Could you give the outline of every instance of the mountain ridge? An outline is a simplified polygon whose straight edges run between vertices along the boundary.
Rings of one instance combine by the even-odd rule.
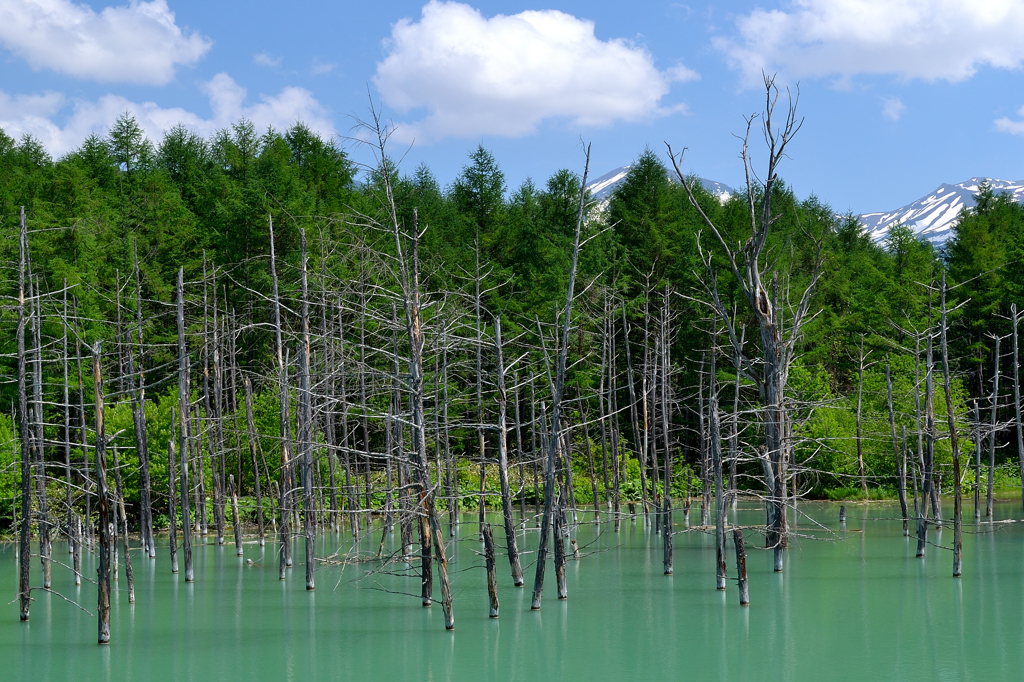
[[[944,183],[930,193],[894,210],[864,213],[857,216],[863,228],[873,241],[879,242],[885,239],[891,226],[899,221],[912,229],[919,239],[927,240],[940,247],[951,237],[954,224],[963,209],[973,209],[976,204],[975,197],[982,182],[988,181],[996,194],[1009,193],[1018,203],[1024,203],[1024,180],[1010,181],[979,177],[974,177],[956,184]],[[606,208],[611,196],[624,179],[630,168],[627,164],[601,176],[588,185],[591,195],[598,203],[600,209]],[[698,178],[703,187],[724,203],[736,191],[724,183],[703,178]]]

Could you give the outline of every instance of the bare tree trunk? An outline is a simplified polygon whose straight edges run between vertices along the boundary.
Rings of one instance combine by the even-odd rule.
[[[583,440],[585,452],[587,460],[589,477],[591,482],[595,521],[600,522],[600,502],[599,498],[597,480],[594,464],[594,459],[589,436],[588,419],[588,414],[584,411],[581,416],[583,431]]]
[[[669,390],[670,355],[669,344],[669,287],[667,283],[664,294],[661,327],[662,368],[661,379],[661,410],[665,465],[664,483],[663,536],[663,568],[665,576],[673,573],[673,531],[671,490],[673,461],[670,442],[669,400],[668,396]],[[719,478],[719,505],[721,503],[720,476]]]
[[[168,443],[168,506],[169,528],[169,549],[171,568],[171,572],[175,574],[179,572],[179,566],[177,550],[177,530],[175,496],[175,467],[176,463],[175,442],[176,437],[175,408],[172,404],[171,410],[170,427],[171,431]]]
[[[616,533],[620,531],[621,517],[621,471],[619,455],[619,438],[617,394],[616,343],[614,332],[614,325],[611,326],[609,357],[609,380],[608,407],[610,447],[613,467],[612,476],[613,492],[612,496],[613,528]]]
[[[302,334],[299,357],[299,391],[297,433],[302,460],[303,508],[303,520],[305,540],[306,587],[307,591],[315,590],[315,517],[313,487],[312,419],[311,410],[310,359],[311,346],[310,341],[309,301],[305,230],[300,229],[301,315]]]
[[[448,470],[447,486],[449,528],[449,537],[454,537],[456,528],[458,524],[458,510],[459,500],[457,494],[457,465],[451,451],[449,435],[449,417],[448,408],[449,404],[448,383],[448,358],[447,337],[442,335],[442,413],[445,462]]]
[[[707,464],[709,448],[709,438],[706,423],[705,396],[704,384],[705,362],[702,356],[698,373],[698,408],[700,476],[701,484],[700,526],[706,527],[709,521],[708,506],[708,489],[709,483],[707,475]]]
[[[978,400],[973,401],[974,419],[975,463],[974,507],[974,516],[976,521],[979,521],[981,517],[980,504],[981,476],[981,454],[982,428]]]
[[[953,559],[953,577],[960,577],[962,570],[962,502],[960,478],[961,474],[959,445],[956,427],[952,391],[947,340],[947,328],[946,285],[945,272],[943,269],[941,284],[941,344],[947,417],[953,464],[954,492],[954,536]]]
[[[735,547],[738,579],[739,597],[739,602],[741,606],[749,605],[749,593],[746,566],[746,555],[743,535],[742,530],[738,528],[734,528],[733,535]]]
[[[918,533],[918,550],[916,554],[919,558],[925,556],[925,548],[928,523],[928,505],[926,501],[927,496],[925,482],[925,430],[921,405],[921,334],[914,336],[913,367],[913,401],[914,423],[918,432],[918,455],[914,459],[913,473],[914,497],[914,516],[919,519],[915,529]],[[921,482],[921,508],[918,507],[918,487],[919,475]],[[931,319],[929,319],[929,335],[931,332]]]
[[[507,439],[507,395],[501,333],[501,322],[500,317],[495,317],[496,385],[498,396],[498,463],[507,551],[512,573],[514,587],[521,587],[525,584],[518,552],[508,474]],[[495,593],[492,617],[496,617],[497,603]],[[485,534],[490,535],[490,525],[485,523]]]
[[[725,497],[723,493],[723,476],[721,438],[718,408],[718,393],[716,383],[716,342],[713,335],[712,340],[709,381],[710,385],[709,404],[710,446],[714,469],[716,496],[716,563],[717,567],[716,576],[716,586],[718,590],[725,590],[727,577],[725,520],[726,515]]]
[[[481,296],[480,245],[479,227],[478,226],[475,242],[475,286],[474,309],[476,321],[476,390],[477,404],[476,408],[477,434],[479,446],[480,468],[479,509],[478,521],[481,537],[485,523],[485,486],[486,456],[485,437],[483,427],[484,421],[482,395],[483,376],[482,371],[482,354],[483,350],[482,333]]]
[[[254,477],[255,509],[260,547],[265,546],[265,524],[262,503],[262,493],[260,479],[260,471],[256,456],[257,446],[257,435],[254,422],[251,381],[248,377],[244,377],[243,382],[245,393],[245,402],[247,433]]]
[[[30,294],[32,299],[33,319],[34,370],[33,375],[34,422],[35,431],[31,441],[36,472],[35,479],[36,487],[40,561],[42,569],[44,589],[51,589],[51,524],[48,512],[46,485],[46,464],[42,384],[43,380],[42,367],[42,349],[41,332],[42,320],[41,309],[42,295],[36,277],[34,289],[32,286],[31,261],[27,260],[30,278]]]
[[[730,437],[730,464],[729,487],[732,504],[736,508],[738,495],[737,482],[738,440],[740,412],[740,398],[742,363],[742,357],[734,349],[733,358],[734,370],[736,375]],[[742,348],[745,341],[745,327],[741,327],[739,346]]]
[[[642,439],[638,419],[637,401],[635,391],[629,336],[629,327],[627,321],[625,299],[621,308],[623,325],[623,342],[626,353],[627,379],[629,385],[630,405],[630,411],[634,436],[637,441],[637,449],[641,456],[641,499],[645,525],[649,527],[651,523],[650,512],[647,499],[647,489],[645,477],[645,470],[648,465],[647,438]],[[614,323],[609,319],[609,332],[614,333]]]
[[[580,247],[580,239],[582,224],[585,213],[586,182],[589,169],[589,158],[590,150],[588,145],[586,152],[586,164],[581,185],[581,193],[577,217],[568,288],[562,323],[561,340],[556,357],[556,371],[552,401],[552,424],[548,450],[548,467],[546,472],[545,493],[545,504],[537,560],[537,566],[531,608],[540,609],[547,550],[547,539],[551,523],[551,515],[553,510],[556,460],[561,428],[561,404],[565,378],[574,290]],[[556,543],[560,542],[558,528],[555,528]]]
[[[986,499],[986,517],[992,520],[994,508],[993,499],[995,464],[995,445],[997,430],[997,416],[999,392],[1000,366],[1000,337],[996,336],[995,341],[994,357],[993,361],[994,369],[992,396],[991,418],[989,440],[989,457]]]
[[[104,405],[101,366],[100,342],[96,342],[93,351],[93,369],[96,424],[96,462],[97,490],[99,514],[100,540],[98,578],[98,644],[106,644],[110,643],[110,604],[111,574],[110,570],[111,532],[109,508],[109,495],[106,479],[106,448],[104,422]]]
[[[67,281],[65,277],[63,284],[62,339],[63,389],[64,427],[63,432],[66,491],[65,503],[67,508],[65,522],[69,553],[75,555],[77,538],[74,528],[73,493],[73,483],[71,465],[71,412],[69,388],[68,319]]]
[[[564,499],[563,494],[560,489],[557,494],[557,499],[554,504],[553,513],[553,561],[555,570],[557,598],[561,600],[567,599],[567,589],[565,573],[565,565],[566,559],[564,537],[564,515],[563,511]]]
[[[602,465],[604,483],[606,507],[610,512],[612,508],[611,495],[611,486],[609,480],[607,424],[607,415],[605,407],[606,393],[606,384],[609,352],[608,339],[610,335],[611,321],[606,294],[605,301],[605,324],[602,336],[602,354],[601,375],[598,396],[600,426],[603,467]],[[633,408],[634,422],[636,409],[634,400]]]
[[[177,320],[179,371],[178,381],[179,393],[179,419],[181,474],[180,489],[182,517],[183,545],[182,547],[185,561],[185,582],[193,582],[194,578],[191,542],[192,529],[190,520],[188,471],[190,394],[189,358],[185,340],[183,269],[179,268],[177,286]]]
[[[134,579],[130,553],[130,547],[128,531],[128,523],[126,515],[123,484],[118,455],[118,449],[115,444],[113,451],[117,503],[120,511],[120,519],[123,524],[123,534],[122,532],[126,580],[128,589],[128,603],[135,603]]]
[[[866,480],[866,476],[864,464],[862,442],[862,407],[863,385],[863,376],[865,355],[864,354],[864,335],[862,334],[860,340],[858,362],[858,385],[857,400],[856,423],[856,442],[858,461],[859,476],[861,481],[863,494],[866,501],[869,497]]]
[[[239,516],[237,489],[235,483],[234,476],[232,473],[229,477],[229,494],[231,498],[232,510],[232,520],[236,550],[236,556],[243,556],[242,537],[242,531]]]
[[[1016,429],[1019,469],[1021,476],[1021,485],[1022,507],[1024,507],[1024,423],[1022,423],[1019,374],[1018,329],[1019,318],[1016,303],[1010,305],[1013,319],[1013,360],[1011,364],[1013,368],[1014,396],[1014,413]]]
[[[485,524],[483,528],[483,534],[488,591],[490,604],[489,618],[498,618],[499,614],[499,602],[498,598],[494,541],[491,529],[490,524]]]
[[[904,452],[902,458],[897,438],[893,399],[893,391],[890,366],[887,362],[886,368],[887,398],[891,435],[894,451],[895,461],[897,472],[897,489],[901,510],[904,536],[909,536],[908,517],[908,509],[906,493],[906,457]]]
[[[140,272],[138,255],[137,240],[133,240],[135,288],[136,292],[136,308],[138,363],[137,379],[133,370],[132,375],[136,387],[135,396],[138,404],[136,422],[136,443],[140,466],[140,501],[141,505],[140,532],[144,549],[150,558],[156,557],[151,496],[151,479],[149,463],[148,438],[145,396],[145,363],[143,339],[143,321]]]
[[[25,302],[26,298],[25,285],[28,252],[27,231],[24,207],[20,208],[18,320],[17,326],[18,400],[19,400],[18,417],[20,452],[21,494],[21,510],[19,546],[19,583],[20,621],[29,620],[31,598],[30,576],[31,504],[30,496],[31,486],[30,440],[27,392],[27,374],[25,340],[26,317]]]

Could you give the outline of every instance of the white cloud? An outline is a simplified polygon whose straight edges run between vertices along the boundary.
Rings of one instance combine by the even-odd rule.
[[[1024,135],[1024,120],[1014,120],[1008,117],[1002,117],[994,121],[995,126],[997,131],[1010,134],[1019,135]],[[1017,115],[1024,119],[1024,106],[1018,110]]]
[[[315,57],[312,62],[312,65],[310,71],[312,75],[324,75],[333,71],[337,66],[336,64],[322,61],[321,59]]]
[[[280,57],[275,57],[264,51],[253,55],[253,62],[259,65],[269,67],[279,67],[283,59]]]
[[[906,110],[906,106],[899,97],[887,97],[882,100],[883,103],[882,112],[885,117],[893,121],[898,121]]]
[[[836,77],[842,82],[860,74],[884,74],[910,79],[959,81],[971,77],[979,67],[1018,69],[1024,62],[1024,0],[791,0],[784,9],[770,10],[758,9],[737,18],[738,37],[715,39],[716,47],[725,52],[732,66],[743,71],[747,83],[760,83],[761,71],[779,72],[790,78]]]
[[[212,115],[209,119],[182,108],[163,108],[152,102],[136,103],[117,95],[109,94],[95,101],[75,100],[69,103],[61,94],[48,92],[37,96],[9,96],[0,90],[0,128],[14,138],[28,133],[39,139],[52,155],[59,156],[77,147],[90,133],[104,134],[117,117],[128,111],[133,115],[150,139],[158,141],[164,131],[180,123],[206,137],[242,118],[250,119],[259,131],[271,126],[280,131],[299,121],[328,138],[336,133],[325,108],[306,89],[288,86],[275,96],[262,95],[256,104],[246,104],[247,91],[225,73],[220,73],[200,88],[209,99]],[[70,110],[62,125],[55,120],[70,105]]]
[[[0,5],[0,44],[24,59],[35,69],[47,68],[77,77],[100,81],[151,84],[165,84],[173,79],[178,66],[194,64],[209,50],[212,44],[209,39],[195,32],[186,34],[175,22],[175,16],[164,0],[131,0],[127,6],[106,7],[98,13],[87,5],[65,0],[4,0]]]
[[[664,115],[680,109],[660,105],[672,81],[693,79],[697,74],[679,65],[666,72],[658,71],[649,52],[622,39],[603,41],[594,36],[594,23],[555,10],[527,11],[515,15],[486,18],[477,10],[462,3],[430,1],[422,10],[420,21],[404,19],[393,25],[391,37],[384,42],[387,55],[378,65],[374,81],[386,105],[404,113],[423,108],[427,115],[417,122],[397,129],[399,139],[433,139],[449,136],[473,137],[485,134],[520,136],[533,132],[544,119],[563,119],[575,126],[604,126],[620,120],[635,121]]]

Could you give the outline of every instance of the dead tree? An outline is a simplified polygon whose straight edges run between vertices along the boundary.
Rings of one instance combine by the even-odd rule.
[[[111,548],[111,529],[109,507],[109,493],[106,480],[106,448],[104,424],[104,405],[101,364],[101,347],[98,341],[93,348],[93,370],[95,405],[96,469],[100,538],[98,577],[98,644],[106,644],[110,643],[110,609],[111,573],[110,560]]]
[[[232,509],[232,520],[236,550],[236,556],[243,556],[242,537],[242,531],[239,517],[238,496],[233,473],[229,477],[229,494],[231,499]]]
[[[740,528],[734,528],[733,533],[735,548],[737,568],[739,595],[739,602],[741,606],[749,605],[749,592],[746,568],[746,554],[743,533]]]
[[[1022,423],[1019,374],[1018,327],[1019,318],[1016,303],[1012,303],[1011,308],[1013,323],[1013,359],[1011,363],[1013,370],[1014,398],[1014,414],[1016,430],[1019,468],[1021,475],[1021,488],[1022,506],[1024,506],[1024,423]]]
[[[858,471],[862,487],[862,491],[865,499],[869,498],[866,480],[866,475],[863,456],[862,435],[862,419],[863,377],[866,357],[864,351],[864,335],[861,334],[858,359],[858,384],[856,418],[856,443],[858,463]]]
[[[378,113],[373,111],[373,122],[367,125],[369,132],[375,136],[375,149],[378,165],[374,171],[384,192],[381,203],[386,215],[386,224],[380,226],[392,235],[394,241],[398,283],[405,314],[405,325],[409,351],[408,364],[407,391],[411,407],[412,450],[415,482],[419,492],[419,506],[418,513],[423,541],[422,556],[427,556],[431,545],[436,559],[446,629],[453,630],[455,625],[443,533],[436,509],[435,490],[430,477],[426,438],[424,367],[424,341],[419,266],[419,243],[420,235],[417,214],[414,209],[412,229],[406,234],[400,222],[392,182],[395,170],[385,150],[390,131],[383,126]],[[432,570],[431,565],[424,560],[421,567],[425,571]],[[407,258],[407,245],[412,248]]]
[[[489,614],[489,618],[498,618],[499,614],[499,606],[497,586],[495,551],[493,536],[490,525],[486,523],[483,527],[483,537],[485,552],[485,564],[490,605]]]
[[[168,443],[168,505],[169,527],[169,549],[171,568],[171,572],[176,574],[179,570],[177,547],[177,530],[175,496],[175,468],[176,464],[175,443],[176,436],[175,431],[175,408],[172,404],[170,423],[170,437]]]
[[[525,584],[517,546],[508,471],[507,418],[507,394],[501,332],[501,317],[495,317],[496,378],[498,403],[498,462],[504,523],[507,551],[512,573],[514,587],[521,587]],[[486,533],[490,533],[490,526],[485,523]],[[496,618],[496,606],[492,615]]]
[[[565,379],[573,298],[581,241],[581,232],[586,206],[586,182],[589,169],[589,158],[590,150],[589,145],[586,150],[586,159],[575,229],[574,240],[566,301],[562,316],[561,341],[556,352],[556,363],[552,402],[551,432],[548,444],[547,465],[545,476],[544,509],[536,565],[536,571],[531,608],[535,610],[540,608],[543,589],[543,584],[546,561],[548,535],[551,527],[554,508],[555,476],[561,429],[561,405]],[[559,542],[557,529],[555,543]]]
[[[946,295],[947,291],[945,271],[943,270],[941,281],[940,323],[941,339],[941,344],[947,417],[953,464],[954,492],[954,535],[953,558],[953,577],[960,577],[962,569],[962,502],[960,478],[961,474],[959,445],[952,394],[952,388],[947,340],[947,314]]]
[[[178,370],[178,381],[179,449],[181,461],[180,486],[183,537],[182,547],[185,563],[185,582],[193,582],[194,578],[191,541],[192,529],[190,520],[189,491],[189,478],[188,474],[190,443],[189,433],[190,397],[190,377],[189,358],[185,338],[183,269],[179,268],[177,284],[177,303],[176,310],[177,316],[178,354],[179,365]]]
[[[299,387],[297,425],[297,435],[301,456],[303,496],[303,527],[305,539],[305,560],[306,588],[309,592],[315,589],[314,567],[315,561],[315,519],[313,493],[313,464],[310,365],[310,329],[306,248],[306,238],[304,229],[300,229],[301,316],[301,334],[299,358]]]
[[[779,216],[773,213],[772,204],[779,164],[785,156],[788,145],[803,123],[796,115],[797,101],[791,98],[780,128],[776,113],[779,91],[772,78],[764,78],[766,94],[766,108],[761,120],[763,133],[768,149],[768,166],[762,182],[755,182],[748,145],[755,116],[746,119],[747,129],[742,148],[747,190],[746,200],[751,231],[750,239],[741,247],[730,246],[722,233],[701,207],[694,193],[696,178],[686,178],[680,167],[682,156],[668,150],[674,168],[690,200],[715,238],[729,265],[729,269],[749,306],[761,332],[761,367],[746,357],[743,363],[745,373],[758,385],[763,402],[762,419],[769,476],[767,498],[771,515],[767,541],[775,550],[775,571],[783,569],[783,550],[788,543],[785,508],[787,459],[790,448],[785,394],[789,371],[796,354],[796,345],[809,314],[811,298],[821,270],[823,240],[806,230],[805,235],[813,246],[814,256],[810,280],[783,329],[782,318],[785,301],[780,300],[779,272],[764,252],[772,226]],[[736,354],[743,355],[733,317],[720,296],[709,254],[701,249],[708,274],[704,283],[712,309],[722,322]]]
[[[647,466],[647,442],[646,437],[641,438],[641,431],[638,419],[637,400],[635,390],[629,335],[629,328],[626,316],[626,306],[624,300],[621,308],[623,328],[623,344],[626,354],[627,378],[630,400],[630,414],[632,422],[632,429],[636,443],[637,450],[641,455],[641,501],[644,517],[644,523],[647,527],[651,525],[650,511],[648,506],[647,491],[645,476],[645,470]],[[609,319],[609,326],[613,334],[613,322]],[[607,466],[605,483],[607,489]],[[646,433],[646,424],[643,432]]]
[[[49,518],[46,489],[45,446],[43,400],[42,386],[43,382],[41,328],[42,324],[41,305],[42,298],[37,279],[33,280],[31,269],[31,259],[26,260],[29,278],[34,356],[33,383],[33,398],[34,408],[30,442],[33,464],[36,470],[34,478],[36,486],[37,506],[37,528],[39,536],[39,553],[43,577],[43,589],[51,589],[51,524]]]
[[[20,452],[21,486],[21,510],[19,546],[19,583],[20,621],[29,620],[31,598],[30,576],[31,504],[30,495],[31,487],[30,438],[27,393],[27,369],[25,344],[26,316],[25,304],[26,300],[25,284],[28,252],[27,231],[24,207],[21,207],[20,216],[19,251],[19,281],[17,337],[18,391],[18,417]]]
[[[133,240],[134,260],[134,274],[136,294],[136,311],[138,366],[137,374],[130,367],[130,372],[135,389],[132,393],[136,403],[135,415],[136,445],[140,466],[140,499],[141,509],[140,522],[143,548],[151,559],[156,556],[152,512],[151,491],[145,394],[145,367],[143,337],[143,320],[141,286],[137,240]],[[131,347],[128,356],[131,360]]]
[[[981,516],[980,507],[981,472],[982,427],[980,419],[980,411],[978,401],[973,400],[974,426],[975,458],[974,511],[974,517],[976,521],[980,521]]]
[[[128,531],[128,522],[126,514],[123,483],[118,454],[118,449],[116,444],[113,448],[113,454],[117,503],[119,509],[120,520],[123,524],[122,533],[125,568],[125,572],[128,591],[128,603],[135,603],[134,578],[130,553],[130,547]],[[142,551],[146,551],[145,546]]]
[[[901,510],[904,536],[909,536],[908,519],[908,510],[906,492],[906,453],[904,448],[902,455],[897,438],[893,398],[893,393],[890,364],[886,363],[887,401],[892,442],[894,450],[895,462],[897,473],[897,489]]]
[[[994,372],[991,405],[991,417],[989,439],[989,456],[986,499],[986,518],[992,519],[994,508],[993,500],[995,465],[995,455],[997,428],[997,415],[999,392],[1000,366],[1000,337],[996,336],[993,360]]]
[[[661,415],[664,446],[664,504],[662,513],[663,537],[663,570],[665,575],[671,575],[673,571],[673,531],[671,490],[673,465],[670,442],[669,395],[669,379],[670,361],[669,338],[669,286],[666,282],[664,295],[660,334],[661,338]]]
[[[716,589],[725,591],[727,576],[726,551],[726,533],[725,529],[726,513],[725,497],[723,489],[723,476],[721,434],[718,405],[718,394],[716,376],[716,340],[713,334],[711,351],[709,379],[710,388],[709,395],[709,407],[710,447],[714,472],[714,481],[716,493],[716,579]]]
[[[257,448],[257,436],[254,421],[251,380],[247,377],[243,377],[243,383],[245,394],[246,423],[248,440],[254,475],[255,509],[259,543],[261,547],[265,545],[265,528],[262,504],[262,493],[260,481],[260,471],[256,456]]]

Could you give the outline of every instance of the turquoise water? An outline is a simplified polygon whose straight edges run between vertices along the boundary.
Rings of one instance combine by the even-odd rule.
[[[418,680],[886,680],[1020,680],[1024,674],[1024,524],[1010,523],[967,528],[962,579],[951,578],[951,552],[930,545],[925,560],[914,558],[914,541],[903,538],[893,505],[848,505],[847,531],[839,531],[837,504],[802,503],[798,525],[809,536],[794,538],[783,575],[771,571],[771,553],[759,550],[760,538],[748,530],[751,607],[740,607],[734,583],[723,593],[715,590],[713,537],[695,531],[675,535],[675,576],[663,576],[661,539],[628,520],[617,535],[609,523],[582,525],[577,532],[584,556],[567,564],[569,600],[557,601],[550,567],[542,611],[529,611],[533,566],[526,570],[528,589],[513,589],[506,559],[499,557],[500,619],[490,620],[482,557],[474,522],[466,516],[458,541],[449,548],[457,630],[446,632],[440,605],[420,607],[418,578],[399,575],[409,570],[398,562],[381,571],[378,562],[318,567],[316,592],[305,591],[300,539],[288,581],[278,581],[275,544],[244,546],[255,567],[236,557],[233,544],[196,546],[196,583],[171,574],[166,547],[152,561],[135,556],[136,604],[128,605],[123,574],[112,601],[112,645],[96,645],[96,619],[51,594],[35,591],[30,623],[19,623],[16,601],[8,605],[0,622],[0,680],[266,680],[385,679]],[[69,570],[55,565],[53,588],[95,613],[95,585],[74,586]],[[0,545],[0,582],[13,600],[17,590],[15,547]],[[318,557],[348,551],[353,543],[345,535],[321,538]],[[763,523],[763,511],[743,501],[733,518],[744,524]],[[1019,518],[1019,504],[998,505],[996,519]],[[928,536],[937,545],[951,545],[952,528]],[[519,546],[534,550],[538,533],[530,528]],[[358,549],[375,554],[380,537],[377,532]],[[85,557],[82,574],[95,577],[95,557]],[[66,546],[55,544],[54,558],[69,563]],[[33,559],[33,586],[41,582],[38,560]],[[819,531],[807,518],[816,519],[836,532]],[[500,519],[495,515],[495,536],[500,547]],[[730,542],[729,577],[736,570]]]

